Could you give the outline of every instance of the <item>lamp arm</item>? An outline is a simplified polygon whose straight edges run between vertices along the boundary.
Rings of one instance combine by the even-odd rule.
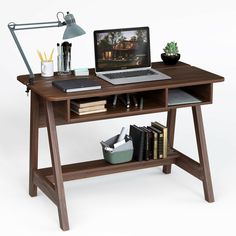
[[[33,29],[44,28],[59,27],[65,25],[64,21],[63,23],[59,21],[54,21],[56,22],[51,22],[33,23],[21,24],[9,23],[8,26],[9,29],[17,47],[19,51],[26,66],[29,73],[29,79],[26,85],[27,87],[27,91],[26,89],[27,94],[29,92],[29,88],[28,86],[33,84],[35,77],[35,76],[31,68],[25,55],[17,37],[15,33],[16,30],[22,30]],[[22,28],[20,27],[23,26]],[[34,26],[35,25],[37,26]],[[28,26],[30,27],[27,27]]]
[[[18,49],[21,55],[28,70],[30,75],[30,78],[34,78],[35,77],[33,73],[26,57],[20,44],[17,37],[16,36],[15,31],[14,33],[14,28],[11,27],[10,24],[8,26],[13,38]]]
[[[14,30],[23,30],[34,29],[45,28],[58,27],[66,25],[66,23],[64,22],[62,22],[58,20],[58,21],[49,22],[45,22],[29,23],[19,24],[11,23],[7,24],[12,28],[14,28]]]

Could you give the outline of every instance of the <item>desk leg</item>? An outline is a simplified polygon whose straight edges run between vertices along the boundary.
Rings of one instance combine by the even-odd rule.
[[[170,147],[173,147],[174,139],[175,126],[176,116],[176,109],[172,109],[168,111],[167,118],[168,137],[168,143]],[[164,165],[163,168],[163,172],[166,174],[170,174],[171,172],[171,165]]]
[[[54,177],[55,185],[55,190],[57,201],[56,201],[58,209],[60,223],[60,227],[64,230],[69,230],[69,226],[65,196],[63,181],[61,166],[60,159],[58,142],[57,135],[55,120],[52,102],[46,101],[45,102],[45,108],[47,124],[48,137],[49,141],[51,157],[53,173]]]
[[[200,105],[192,107],[192,108],[194,123],[195,130],[197,143],[199,157],[200,165],[203,171],[203,189],[204,187],[205,200],[209,202],[214,202],[214,197],[210,172],[206,143],[204,131],[204,130],[201,109]]]
[[[34,183],[33,176],[34,178],[34,171],[38,169],[38,140],[39,120],[39,99],[37,95],[33,92],[31,90],[31,99],[30,118],[30,154],[29,173],[29,193],[31,197],[37,196],[37,187]]]

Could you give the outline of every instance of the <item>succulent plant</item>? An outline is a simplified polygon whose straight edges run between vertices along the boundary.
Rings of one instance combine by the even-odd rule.
[[[176,42],[171,42],[167,43],[166,47],[163,49],[165,53],[167,56],[178,55],[179,52],[178,47]]]

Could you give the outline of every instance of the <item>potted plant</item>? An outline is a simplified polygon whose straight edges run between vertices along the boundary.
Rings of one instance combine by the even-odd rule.
[[[173,65],[177,63],[180,58],[180,56],[177,44],[176,42],[169,42],[163,50],[164,50],[164,53],[161,54],[161,57],[164,63],[168,65]]]

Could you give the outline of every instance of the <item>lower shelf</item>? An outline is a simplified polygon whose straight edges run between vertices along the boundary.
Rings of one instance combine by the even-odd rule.
[[[137,162],[137,161],[114,165],[107,163],[104,159],[73,164],[66,165],[62,166],[62,173],[63,181],[67,181],[72,180],[103,175],[134,170],[166,165],[174,164],[187,172],[202,181],[204,181],[204,170],[202,165],[189,157],[180,152],[172,148],[168,150],[168,154],[167,158],[163,159],[144,161]],[[33,181],[35,185],[41,189],[56,205],[58,205],[58,196],[56,190],[56,185],[54,181],[53,171],[52,168],[45,168],[34,171],[33,177]]]
[[[164,165],[173,164],[179,155],[175,150],[169,150],[168,157],[164,159],[144,161],[139,162],[135,161],[121,164],[114,165],[107,163],[104,159],[92,161],[78,163],[66,165],[62,166],[63,180],[68,181],[72,180],[103,175],[121,172],[134,170],[152,167]],[[47,177],[50,182],[54,182],[53,173],[52,168],[45,168],[37,170],[37,174]]]

